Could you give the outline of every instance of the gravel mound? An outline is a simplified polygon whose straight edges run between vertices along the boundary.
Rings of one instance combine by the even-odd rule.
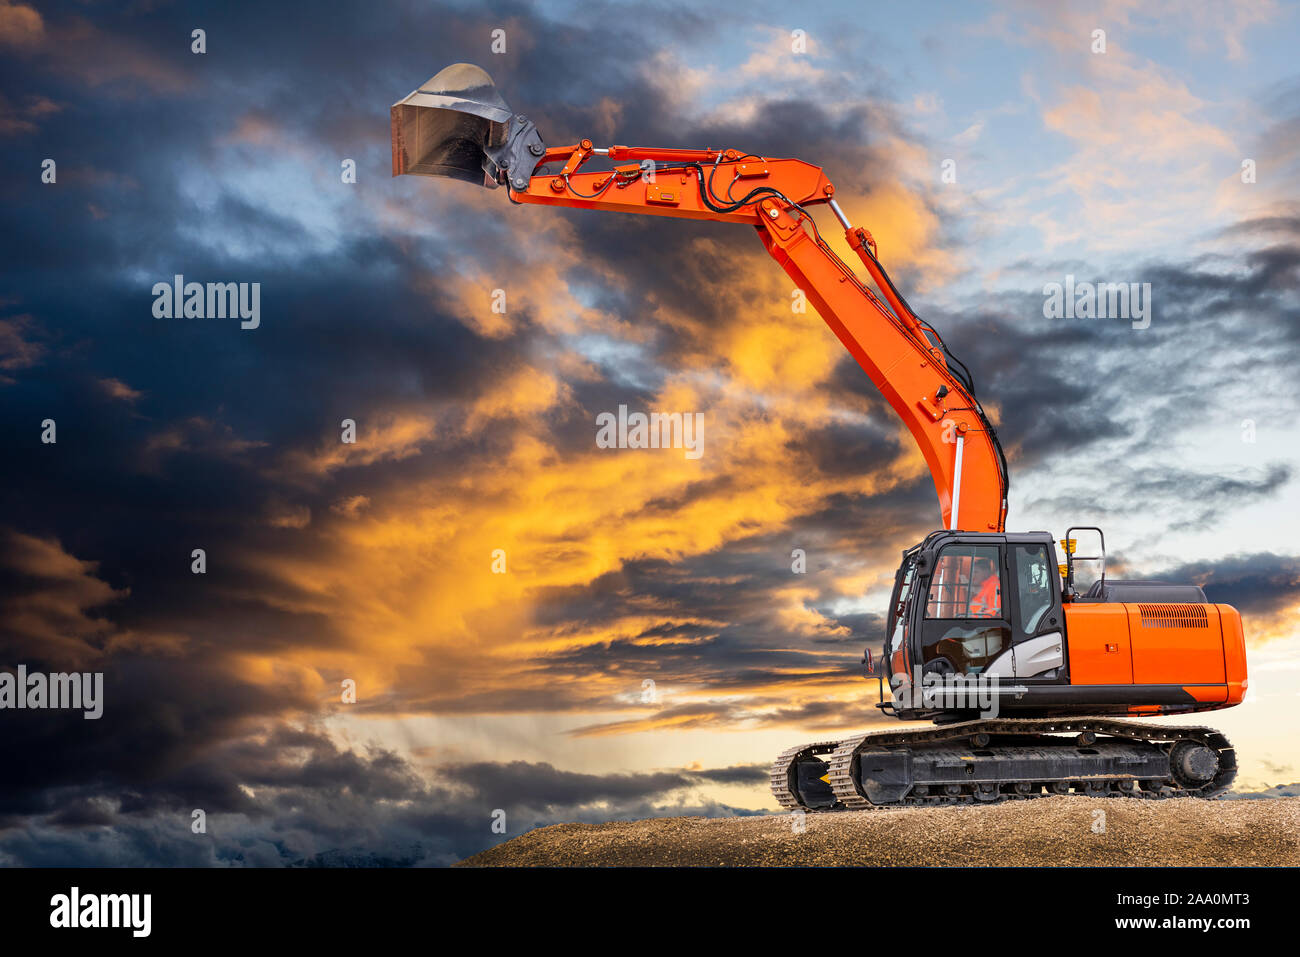
[[[534,830],[463,861],[458,866],[798,866],[876,865],[889,866],[1133,866],[1269,866],[1300,865],[1300,798],[1248,801],[1208,801],[1190,798],[1159,801],[1056,796],[984,806],[888,809],[807,814],[800,834],[796,816],[788,813],[734,818],[673,817],[594,825],[560,824]]]

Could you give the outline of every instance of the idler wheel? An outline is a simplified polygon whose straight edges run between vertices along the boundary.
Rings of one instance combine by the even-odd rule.
[[[1184,787],[1195,788],[1203,785],[1213,779],[1219,769],[1219,756],[1214,750],[1198,742],[1185,740],[1176,743],[1170,753],[1170,763],[1174,776]]]

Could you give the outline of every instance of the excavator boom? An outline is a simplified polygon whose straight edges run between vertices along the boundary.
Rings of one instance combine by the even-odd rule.
[[[797,159],[758,157],[731,150],[626,147],[596,148],[587,138],[570,146],[546,148],[532,121],[509,113],[483,70],[457,63],[392,107],[393,174],[433,175],[505,186],[514,202],[747,224],[755,228],[767,252],[785,269],[909,429],[933,476],[944,528],[983,532],[1005,528],[1007,483],[1005,459],[994,429],[975,395],[969,373],[950,355],[938,334],[914,315],[880,264],[872,238],[865,229],[852,227],[835,201],[835,188],[821,168]],[[884,298],[878,297],[824,241],[807,208],[814,205],[829,205]],[[614,164],[612,169],[588,172],[582,168],[596,157]]]

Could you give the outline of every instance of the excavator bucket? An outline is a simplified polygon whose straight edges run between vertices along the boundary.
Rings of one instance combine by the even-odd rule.
[[[409,174],[449,177],[495,189],[503,181],[522,190],[545,149],[535,126],[524,117],[511,112],[486,71],[472,64],[456,63],[444,69],[391,108],[393,176]]]

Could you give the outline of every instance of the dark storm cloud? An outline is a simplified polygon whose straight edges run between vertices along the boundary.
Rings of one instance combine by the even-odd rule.
[[[815,432],[808,432],[791,441],[788,446],[792,461],[807,462],[816,474],[835,475],[868,475],[879,469],[881,463],[893,461],[903,450],[897,432],[887,427],[892,424],[885,421],[886,428],[877,431],[857,425],[831,425]]]
[[[765,765],[750,765],[688,772],[691,776],[722,784],[767,784],[769,776],[769,767]]]
[[[744,701],[710,705],[689,704],[662,708],[652,715],[586,725],[569,732],[576,737],[582,737],[671,728],[672,730],[715,729],[721,726],[741,726],[750,728],[799,726],[807,733],[825,732],[830,735],[841,735],[845,728],[884,723],[888,721],[875,706],[876,701],[864,694],[859,701],[847,703],[839,699],[813,700],[792,706],[765,707],[758,711]]]
[[[1060,509],[1103,515],[1133,515],[1149,513],[1154,506],[1182,506],[1171,512],[1187,516],[1169,524],[1170,530],[1204,528],[1213,525],[1224,512],[1256,502],[1272,499],[1294,476],[1293,470],[1287,465],[1276,463],[1263,470],[1252,470],[1243,477],[1238,477],[1200,473],[1174,467],[1136,469],[1115,465],[1126,492],[1124,499],[1118,502],[1090,499],[1084,493],[1037,501],[1035,505],[1048,504]]]
[[[1293,239],[1300,238],[1300,215],[1274,215],[1257,217],[1239,222],[1227,227],[1221,231],[1221,235],[1228,237],[1253,237],[1258,236],[1269,237],[1277,235],[1287,236]]]
[[[749,813],[698,798],[694,790],[703,783],[752,784],[765,778],[765,769],[745,767],[602,775],[563,772],[545,763],[465,764],[442,768],[437,783],[428,783],[398,755],[390,751],[345,752],[314,731],[281,727],[259,736],[228,743],[154,776],[150,794],[100,781],[59,789],[48,806],[25,809],[22,828],[0,814],[0,862],[8,865],[333,866],[447,865],[534,827],[570,821],[599,821],[684,813],[716,816]],[[195,834],[191,828],[195,807],[206,811],[206,833]],[[492,832],[493,814],[505,811],[506,834]]]
[[[1017,479],[1035,465],[1061,461],[1063,467],[1052,496],[1030,491],[1030,503],[1078,513],[1082,508],[1100,515],[1162,512],[1182,516],[1191,502],[1195,511],[1176,527],[1212,527],[1235,507],[1278,498],[1295,477],[1282,449],[1265,465],[1233,465],[1238,453],[1226,448],[1220,469],[1196,469],[1182,464],[1181,442],[1187,430],[1219,429],[1238,436],[1243,420],[1254,420],[1264,436],[1280,411],[1256,390],[1243,399],[1243,383],[1283,383],[1300,360],[1300,301],[1294,293],[1300,281],[1300,239],[1282,223],[1272,223],[1282,240],[1241,250],[1235,258],[1202,256],[1183,262],[1160,261],[1089,268],[1077,264],[1017,262],[1014,272],[1030,285],[1064,281],[1066,273],[1094,282],[1151,282],[1151,327],[1135,331],[1128,321],[1044,319],[1042,290],[1002,293],[998,309],[976,302],[969,313],[938,313],[930,317],[944,333],[951,348],[974,371],[978,393],[997,407],[996,426],[1011,458],[1013,495],[1025,487]],[[1257,232],[1260,220],[1239,224],[1243,233]]]
[[[645,800],[693,784],[692,776],[678,772],[596,775],[559,770],[550,765],[518,761],[506,763],[481,763],[448,766],[440,771],[446,778],[468,787],[488,801],[513,799],[537,807],[564,806],[601,801]]]
[[[809,521],[787,535],[755,537],[719,552],[686,558],[676,563],[632,561],[618,573],[600,577],[588,587],[555,591],[539,610],[539,618],[558,627],[635,617],[643,607],[681,609],[684,614],[706,614],[710,621],[670,629],[652,628],[630,637],[584,645],[535,659],[535,666],[554,676],[607,676],[627,682],[628,701],[576,700],[559,691],[549,707],[645,711],[634,693],[646,677],[663,684],[684,683],[725,695],[750,692],[751,697],[732,706],[685,705],[659,710],[653,720],[684,717],[701,724],[740,721],[778,724],[795,720],[834,721],[837,702],[803,704],[758,716],[758,706],[773,704],[760,689],[776,684],[784,695],[796,686],[810,692],[819,687],[853,682],[861,673],[864,646],[879,654],[885,626],[881,615],[862,613],[837,614],[832,607],[842,596],[834,585],[834,568],[825,559],[872,539],[879,531],[867,517],[860,528],[852,525],[821,529]],[[771,598],[780,588],[794,584],[819,594],[809,605],[826,617],[826,633],[794,636]],[[808,554],[808,572],[798,576],[791,571],[790,541],[803,546]],[[892,571],[896,556],[882,551],[881,560]],[[873,687],[862,684],[864,700]]]
[[[1300,602],[1300,557],[1263,552],[1244,555],[1234,555],[1215,560],[1187,563],[1158,573],[1161,580],[1193,582],[1203,587],[1209,600],[1232,605],[1246,615],[1272,615],[1286,611]]]

